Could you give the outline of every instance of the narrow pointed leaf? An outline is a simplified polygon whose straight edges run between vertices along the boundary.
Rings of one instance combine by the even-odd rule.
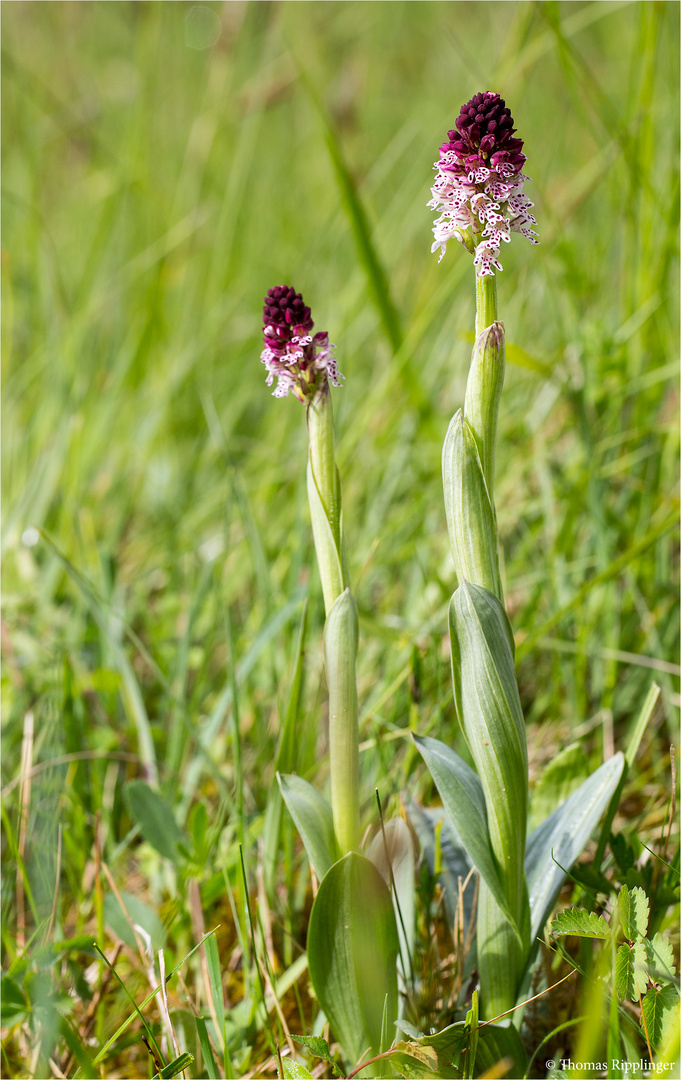
[[[376,1054],[380,1045],[384,1005],[387,996],[387,1017],[391,1031],[397,1016],[397,974],[398,936],[390,894],[379,872],[369,860],[351,851],[330,869],[321,884],[311,912],[307,942],[310,974],[317,997],[347,1060],[356,1063],[369,1047]]]
[[[439,792],[446,813],[476,868],[487,884],[497,902],[512,920],[499,878],[493,854],[490,846],[484,797],[479,777],[458,755],[443,743],[433,738],[414,736],[414,741],[428,768]]]
[[[531,918],[531,941],[535,940],[541,933],[568,871],[584,850],[617,787],[624,765],[623,755],[618,753],[603,764],[552,814],[528,838],[525,861]]]
[[[278,780],[282,796],[298,830],[311,863],[317,876],[321,881],[334,862],[339,858],[340,853],[334,831],[331,809],[324,797],[309,783],[300,777],[293,775],[283,776],[279,775]]]

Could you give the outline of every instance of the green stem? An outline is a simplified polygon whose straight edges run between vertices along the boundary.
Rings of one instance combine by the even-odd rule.
[[[356,602],[347,588],[336,601],[327,619],[324,636],[325,662],[329,695],[329,749],[332,811],[335,831],[342,854],[359,849],[360,837],[359,796],[359,749],[358,704],[356,681],[356,659],[358,640],[358,620]]]
[[[340,491],[334,453],[334,435],[332,402],[328,382],[308,404],[307,417],[310,447],[310,461],[322,504],[327,516],[336,545],[340,552],[341,538],[341,512]]]
[[[497,319],[497,293],[496,276],[490,276],[480,277],[476,275],[476,338]]]

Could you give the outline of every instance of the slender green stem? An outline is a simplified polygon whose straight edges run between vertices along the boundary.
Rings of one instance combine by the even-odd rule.
[[[310,447],[310,462],[321,500],[329,522],[334,539],[339,550],[341,545],[341,512],[340,491],[334,453],[334,434],[332,401],[328,383],[323,387],[308,406],[307,417]]]
[[[497,293],[496,276],[478,277],[476,274],[476,338],[497,319]]]
[[[358,704],[355,667],[358,641],[358,621],[356,604],[350,590],[346,589],[335,603],[327,619],[324,638],[326,671],[329,694],[329,748],[332,810],[335,832],[343,855],[352,850],[358,850],[360,841],[359,794],[359,749]]]

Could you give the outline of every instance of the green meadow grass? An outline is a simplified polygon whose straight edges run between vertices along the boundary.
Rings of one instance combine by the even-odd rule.
[[[190,957],[167,988],[180,1049],[198,1055],[193,1015],[222,1009],[210,988],[224,971],[229,1053],[218,1054],[214,1075],[274,1074],[252,949],[238,847],[277,968],[282,1017],[292,1032],[311,1031],[315,1016],[299,947],[310,897],[308,867],[286,819],[274,888],[263,888],[259,847],[305,599],[309,600],[304,686],[296,739],[296,770],[323,786],[326,774],[321,637],[324,614],[307,510],[305,413],[296,401],[271,398],[259,359],[262,296],[284,280],[302,292],[319,329],[329,329],[346,381],[333,395],[348,548],[362,631],[358,667],[365,823],[375,822],[373,789],[392,812],[403,794],[436,801],[407,733],[432,733],[461,749],[450,687],[445,615],[453,580],[442,500],[439,454],[449,419],[462,400],[474,322],[473,260],[452,244],[440,266],[429,252],[431,163],[462,102],[482,88],[505,96],[525,145],[541,245],[533,249],[519,237],[505,251],[498,295],[510,360],[501,408],[496,493],[507,597],[518,647],[519,681],[528,727],[531,784],[560,747],[578,741],[593,766],[624,744],[653,677],[663,690],[619,811],[618,827],[653,844],[660,838],[672,784],[669,748],[678,731],[678,12],[676,3],[374,3],[94,3],[3,3],[3,764],[3,966],[31,998],[31,1015],[5,1039],[3,1076],[71,1075],[134,1076],[148,1073],[141,1020],[100,956],[54,943],[89,934],[110,958],[117,936],[131,938],[112,886],[148,906],[138,913],[170,971],[218,923],[215,967]],[[126,783],[153,778],[174,814],[187,852],[163,860],[134,825]],[[120,950],[115,968],[139,1006],[151,988],[134,938]],[[447,1004],[436,985],[422,1015],[438,1027],[447,1022]],[[165,1029],[157,1002],[143,1013],[159,1041]],[[284,1044],[282,1019],[272,1010],[269,1037]]]

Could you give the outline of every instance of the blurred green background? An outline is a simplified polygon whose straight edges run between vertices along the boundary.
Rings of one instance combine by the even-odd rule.
[[[121,792],[126,778],[155,775],[183,825],[198,799],[213,808],[234,790],[229,636],[234,639],[248,847],[259,835],[303,599],[310,597],[307,693],[298,767],[323,781],[322,605],[305,497],[306,429],[302,406],[270,397],[259,358],[262,296],[273,284],[294,284],[334,343],[345,384],[334,396],[347,540],[362,629],[359,665],[362,738],[379,744],[362,755],[367,804],[376,781],[388,797],[406,789],[433,798],[404,736],[409,728],[457,740],[444,635],[452,577],[439,477],[441,444],[451,415],[462,400],[474,322],[472,258],[452,243],[441,265],[430,253],[432,162],[462,103],[480,89],[504,95],[523,139],[541,247],[517,237],[504,251],[498,304],[509,342],[507,379],[501,406],[497,498],[509,606],[518,645],[520,687],[530,728],[531,779],[559,746],[578,739],[594,764],[620,746],[653,675],[662,687],[662,703],[643,749],[633,815],[655,806],[668,782],[667,747],[678,721],[678,262],[678,3],[500,3],[356,2],[95,3],[3,3],[3,43],[3,785],[17,779],[27,711],[34,716],[33,781],[25,859],[38,919],[53,908],[58,821],[64,828],[57,924],[71,934],[89,928],[95,903],[84,882],[98,820],[105,858],[125,884],[137,842]],[[143,873],[133,889],[158,906],[167,893]],[[6,925],[15,925],[13,889],[3,899]],[[237,835],[229,814],[220,851]],[[5,789],[16,824],[18,787]],[[188,920],[180,897],[172,918]]]

